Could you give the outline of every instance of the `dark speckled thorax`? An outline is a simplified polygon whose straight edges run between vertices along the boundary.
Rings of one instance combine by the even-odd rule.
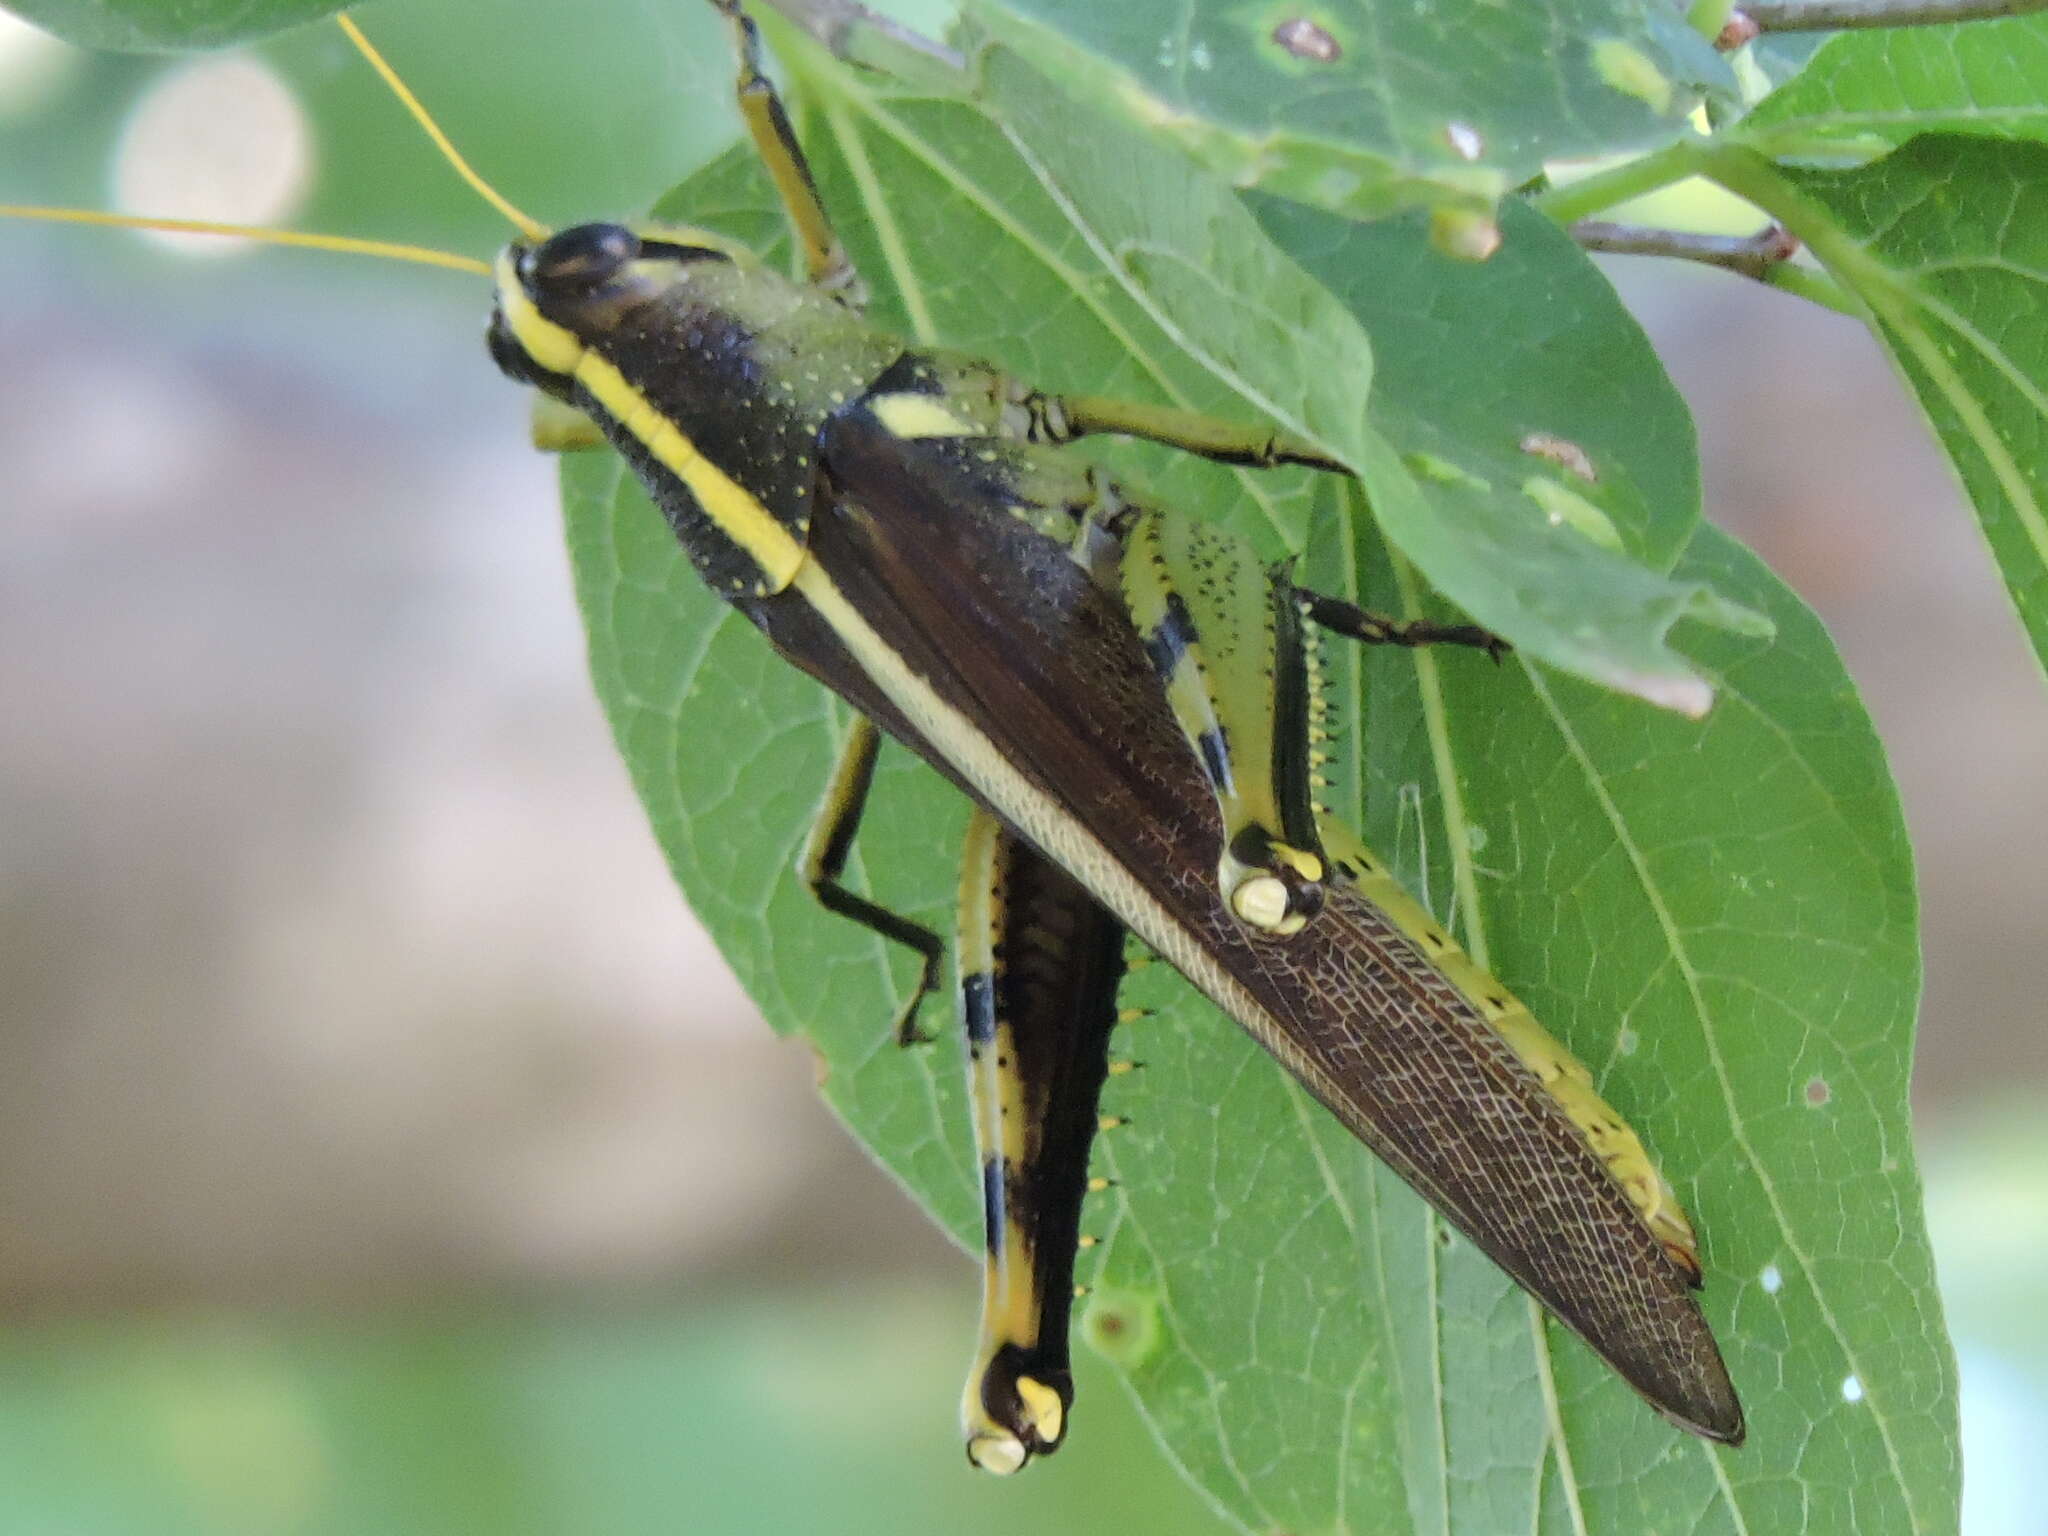
[[[860,396],[904,353],[901,341],[875,331],[836,298],[780,277],[742,250],[691,231],[620,231],[638,239],[637,253],[594,283],[548,281],[548,265],[557,246],[613,226],[582,226],[516,258],[527,296],[544,319],[564,329],[631,381],[646,407],[748,494],[800,546],[808,541],[817,481],[817,437],[831,413]],[[774,591],[755,560],[725,533],[674,469],[649,447],[645,422],[628,422],[581,383],[537,367],[515,345],[507,358],[502,316],[493,319],[492,345],[501,366],[585,412],[618,448],[660,506],[702,577],[721,594]]]

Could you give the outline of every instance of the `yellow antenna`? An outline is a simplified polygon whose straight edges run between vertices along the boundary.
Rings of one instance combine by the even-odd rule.
[[[530,218],[498,192],[469,165],[421,103],[346,13],[337,13],[335,20],[355,47],[379,75],[460,177],[530,240],[536,242],[546,239],[550,232],[547,227]]]
[[[0,204],[0,217],[177,233],[189,233],[237,237],[264,243],[354,253],[441,267],[492,276],[491,264],[472,257],[409,244],[210,221],[146,217],[72,208]]]
[[[188,233],[236,237],[267,244],[358,254],[492,276],[492,265],[475,258],[406,243],[268,228],[215,221],[127,215],[85,209],[0,203],[0,217],[172,233]],[[461,178],[531,241],[543,241],[551,232],[503,197],[469,165],[410,89],[346,14],[336,14],[337,23]]]

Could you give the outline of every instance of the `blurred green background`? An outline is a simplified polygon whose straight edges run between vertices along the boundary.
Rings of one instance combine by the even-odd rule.
[[[0,1375],[0,1533],[1116,1531],[1121,1536],[1221,1529],[1150,1448],[1114,1381],[1083,1360],[1079,1434],[1056,1461],[1007,1486],[967,1473],[952,1422],[972,1326],[973,1273],[815,1106],[804,1052],[769,1038],[680,908],[587,694],[547,463],[524,450],[524,406],[483,361],[478,279],[292,251],[177,249],[91,231],[0,226],[0,449]],[[1711,515],[1748,539],[1830,619],[1891,746],[1922,860],[1930,969],[1919,1079],[1933,1226],[1963,1368],[1970,1536],[2048,1533],[2028,1459],[2048,1429],[2048,1324],[2036,1299],[2048,1235],[2047,860],[2048,702],[1942,464],[1865,336],[1850,323],[1728,278],[1638,266],[1614,268],[1699,413]],[[114,59],[77,54],[0,16],[0,199],[271,220],[486,253],[504,232],[451,178],[331,27],[238,58]],[[364,8],[361,19],[484,172],[545,221],[637,209],[728,141],[727,56],[699,6],[642,0],[416,0]]]

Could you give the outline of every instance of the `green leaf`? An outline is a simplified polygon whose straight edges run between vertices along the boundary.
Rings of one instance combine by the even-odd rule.
[[[1503,249],[1483,264],[1454,261],[1430,249],[1415,218],[1362,226],[1281,200],[1263,197],[1252,204],[1267,232],[1350,308],[1377,348],[1379,373],[1371,419],[1409,470],[1412,496],[1374,496],[1382,528],[1447,590],[1454,584],[1475,611],[1521,607],[1541,613],[1555,638],[1544,657],[1583,676],[1696,714],[1707,708],[1709,690],[1664,643],[1670,624],[1687,614],[1744,626],[1750,616],[1729,614],[1710,588],[1662,578],[1694,530],[1700,493],[1692,420],[1640,329],[1590,259],[1563,231],[1519,203],[1502,207]],[[1575,658],[1567,652],[1581,634],[1597,637]]]
[[[61,38],[84,47],[134,52],[154,52],[218,47],[263,37],[345,9],[348,0],[5,0],[5,7]]]
[[[1738,136],[1769,154],[1826,154],[1831,150],[1864,159],[1927,133],[1972,134],[1998,138],[2048,139],[2048,17],[2027,16],[1954,25],[1877,29],[1840,34],[1822,43],[1798,77],[1765,99],[1742,124]]]
[[[1746,157],[1725,157],[1715,175],[1774,214],[1869,306],[1878,334],[1909,381],[1963,481],[2037,657],[2048,668],[2048,489],[2042,481],[2048,450],[2048,146],[1959,136],[1928,136],[1869,166],[1844,171],[1778,172]]]
[[[1733,83],[1711,48],[1655,0],[1457,0],[1421,5],[1399,0],[1181,0],[1171,5],[1073,0],[985,0],[977,12],[996,33],[1089,102],[1109,107],[1185,148],[1225,179],[1361,218],[1420,203],[1483,209],[1550,159],[1657,147],[1680,134],[1697,97],[1694,82]]]
[[[1086,1215],[1104,1241],[1079,1335],[1103,1341],[1176,1461],[1247,1531],[1614,1531],[1806,1528],[1942,1532],[1955,1524],[1953,1381],[1920,1226],[1905,1099],[1918,975],[1910,865],[1891,787],[1868,723],[1817,623],[1752,560],[1690,521],[1692,463],[1663,385],[1640,398],[1646,446],[1588,417],[1557,416],[1615,476],[1610,512],[1625,547],[1676,560],[1675,585],[1716,588],[1769,614],[1780,637],[1692,636],[1698,666],[1723,701],[1693,723],[1546,672],[1529,657],[1332,655],[1338,790],[1381,848],[1587,1061],[1661,1157],[1706,1234],[1709,1310],[1751,1412],[1750,1448],[1717,1453],[1674,1432],[1426,1211],[1229,1023],[1159,964],[1135,973],[1126,1001],[1155,1010],[1121,1046],[1148,1070],[1113,1081],[1105,1111],[1130,1117],[1096,1152],[1115,1185]],[[1291,265],[1255,265],[1230,205],[1091,123],[1049,149],[1029,121],[998,125],[976,106],[819,81],[805,128],[833,203],[894,324],[998,357],[1038,381],[1312,420],[1371,452],[1402,426],[1359,411],[1358,318],[1318,307]],[[564,467],[565,502],[597,689],[684,891],[774,1025],[816,1051],[824,1094],[860,1140],[971,1248],[979,1202],[956,1039],[905,1053],[887,1038],[913,962],[809,902],[793,870],[845,716],[698,584],[661,520],[615,460],[583,459]],[[1300,549],[1314,578],[1395,610],[1422,606],[1421,584],[1367,534],[1352,493],[1296,475],[1233,473],[1134,451],[1152,499]],[[891,748],[851,873],[875,899],[945,932],[951,924],[959,795]],[[758,239],[773,218],[757,173],[737,154],[678,192],[693,219]],[[1624,380],[1642,368],[1631,336],[1534,235],[1530,270],[1555,262],[1561,310],[1605,331]],[[1535,378],[1540,347],[1450,326],[1452,396],[1488,362]],[[1471,272],[1419,259],[1391,270],[1419,316],[1451,312]],[[1428,354],[1385,333],[1381,394]],[[1472,402],[1469,431],[1496,430],[1503,406]],[[1090,178],[1096,163],[1124,169],[1124,201]],[[1207,292],[1213,327],[1188,326],[1184,306]],[[1565,378],[1591,364],[1558,343]]]

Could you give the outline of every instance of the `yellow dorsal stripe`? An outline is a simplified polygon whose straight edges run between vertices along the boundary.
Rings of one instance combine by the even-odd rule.
[[[415,95],[346,13],[337,13],[336,22],[363,58],[367,61],[425,133],[455,172],[475,191],[530,240],[538,242],[548,237],[550,229],[523,213],[470,166]]]
[[[760,569],[763,593],[782,592],[793,582],[805,558],[804,546],[758,500],[714,463],[607,359],[583,344],[572,332],[542,316],[519,282],[509,253],[499,258],[496,275],[500,311],[518,342],[536,363],[551,372],[575,378],[604,412],[644,445],[650,454],[684,484],[716,527]]]
[[[27,205],[0,204],[0,217],[172,233],[187,233],[241,238],[262,243],[382,257],[489,276],[493,270],[488,263],[472,257],[404,243],[269,228],[224,222],[118,214],[85,209]]]

